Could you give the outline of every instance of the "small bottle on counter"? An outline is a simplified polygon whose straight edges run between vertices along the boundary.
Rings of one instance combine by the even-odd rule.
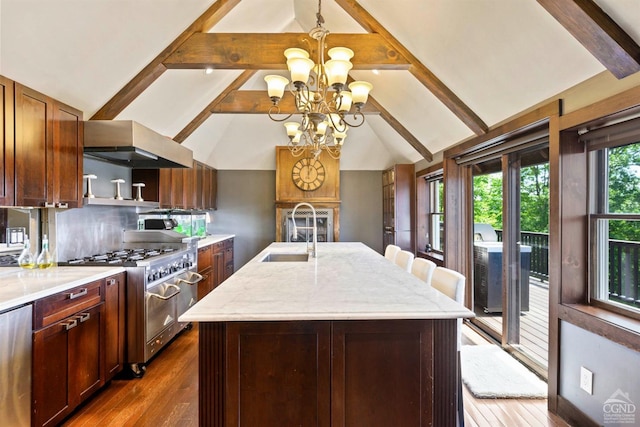
[[[31,251],[30,247],[30,243],[29,239],[27,235],[24,236],[25,239],[24,242],[24,247],[21,253],[18,258],[18,265],[23,268],[28,269],[32,269],[36,266],[34,256]]]
[[[42,241],[42,250],[37,259],[37,266],[41,269],[45,269],[53,266],[53,258],[49,251],[49,244],[48,239],[46,234],[45,234]]]

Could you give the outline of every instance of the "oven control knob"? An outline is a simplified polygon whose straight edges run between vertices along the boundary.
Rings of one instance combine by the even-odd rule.
[[[148,273],[147,281],[150,282],[154,281],[156,278],[156,274],[155,270],[151,270],[149,274]]]

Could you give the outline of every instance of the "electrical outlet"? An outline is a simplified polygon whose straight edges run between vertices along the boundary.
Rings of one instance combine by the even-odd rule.
[[[580,367],[580,388],[591,395],[593,394],[593,373],[584,367]]]

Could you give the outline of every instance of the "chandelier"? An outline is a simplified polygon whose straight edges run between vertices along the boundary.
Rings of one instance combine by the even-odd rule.
[[[269,75],[264,78],[268,87],[268,94],[272,102],[268,115],[271,120],[284,123],[289,138],[288,147],[295,158],[307,151],[317,159],[323,149],[334,159],[338,159],[349,127],[360,127],[364,122],[364,116],[361,110],[367,100],[372,84],[364,81],[354,81],[347,86],[348,71],[353,67],[350,61],[354,54],[351,49],[344,47],[333,47],[326,52],[331,59],[325,62],[325,38],[330,32],[323,27],[324,19],[321,14],[321,0],[318,1],[317,25],[309,32],[309,36],[317,42],[317,60],[315,64],[307,51],[299,48],[289,48],[284,51],[292,83],[285,77],[278,75]],[[279,103],[287,87],[293,96],[297,112],[290,114],[283,118],[274,117],[280,113]],[[295,114],[301,115],[300,121],[287,121]],[[348,122],[349,111],[353,111],[353,120]]]

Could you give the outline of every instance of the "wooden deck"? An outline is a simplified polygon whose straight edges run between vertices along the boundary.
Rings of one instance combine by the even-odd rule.
[[[117,379],[83,405],[62,425],[66,427],[86,427],[100,425],[112,427],[129,426],[139,426],[194,427],[198,426],[198,335],[197,325],[191,330],[184,331],[149,364],[146,374],[142,379],[124,380]],[[555,427],[568,427],[567,423],[548,411],[546,399],[476,399],[463,386],[465,425],[476,427],[516,426]],[[486,340],[466,326],[463,327],[463,344],[487,344]]]
[[[548,283],[544,283],[532,278],[530,281],[529,311],[523,312],[520,318],[520,342],[519,349],[537,362],[542,367],[546,370],[548,366],[548,346],[549,296]],[[490,329],[500,334],[502,333],[502,317],[501,313],[485,313],[480,310],[476,309],[476,315],[478,319]]]

